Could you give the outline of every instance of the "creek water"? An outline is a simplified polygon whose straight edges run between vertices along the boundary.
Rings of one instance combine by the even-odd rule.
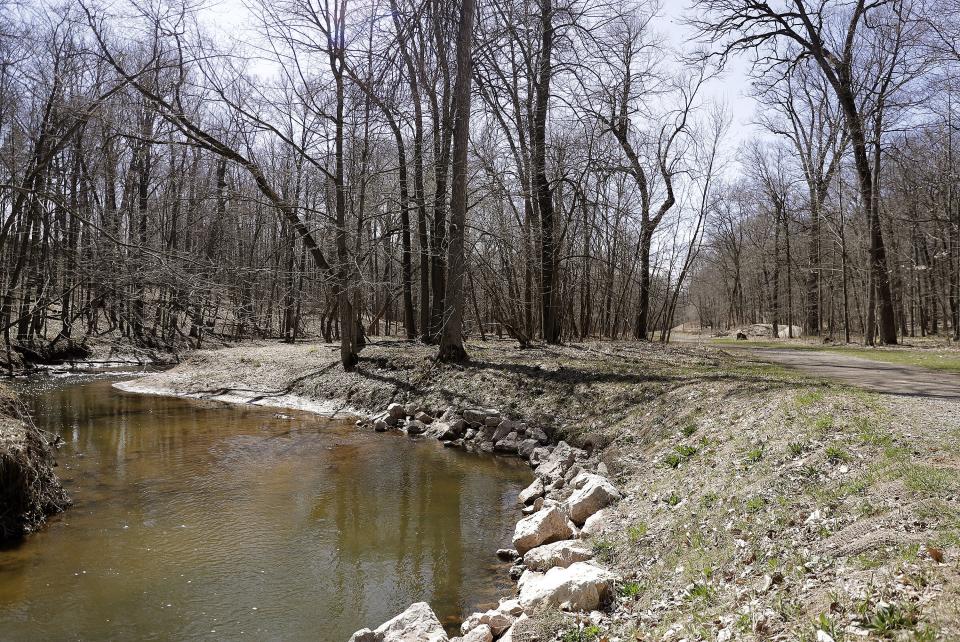
[[[455,626],[464,615],[509,593],[512,585],[493,551],[508,544],[517,515],[515,497],[532,475],[520,461],[443,449],[436,441],[360,431],[351,423],[298,412],[125,393],[112,388],[112,378],[66,384],[34,383],[22,389],[40,427],[61,435],[66,444],[58,451],[58,472],[75,505],[14,548],[0,550],[0,640],[206,639],[301,640],[343,641],[362,626],[375,627],[416,601],[428,601],[448,628]]]

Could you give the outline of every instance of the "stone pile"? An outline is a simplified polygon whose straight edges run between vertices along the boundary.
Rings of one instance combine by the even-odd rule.
[[[519,494],[518,503],[524,516],[516,523],[512,549],[498,549],[496,556],[513,564],[509,574],[519,582],[516,596],[502,599],[496,608],[472,614],[461,625],[461,637],[449,638],[431,624],[438,619],[424,602],[412,605],[407,611],[373,631],[366,629],[356,632],[349,642],[404,642],[411,640],[471,642],[513,642],[513,627],[539,609],[552,608],[573,612],[594,612],[609,602],[618,577],[593,561],[593,551],[579,539],[602,529],[611,512],[609,507],[623,497],[606,475],[606,467],[590,458],[587,452],[562,441],[552,446],[545,430],[503,417],[498,410],[475,408],[460,410],[449,408],[436,418],[416,403],[396,404],[360,423],[371,425],[376,431],[401,430],[412,436],[425,436],[440,439],[445,446],[518,456],[526,460],[534,470],[535,480]]]

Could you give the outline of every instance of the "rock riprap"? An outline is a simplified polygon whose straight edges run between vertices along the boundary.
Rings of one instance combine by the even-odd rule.
[[[587,562],[578,562],[566,567],[553,567],[544,574],[527,570],[520,579],[519,601],[525,612],[529,613],[539,608],[553,607],[568,611],[591,611],[597,609],[611,594],[616,576],[605,569]]]
[[[381,625],[375,630],[365,629],[355,632],[349,642],[448,642],[448,637],[437,617],[429,605],[423,601],[411,605],[407,610]]]
[[[516,525],[513,540],[514,547],[521,556],[528,551],[543,544],[571,538],[574,532],[565,513],[556,506],[552,506],[520,520]]]
[[[545,572],[554,567],[567,567],[575,563],[589,560],[593,558],[593,552],[582,543],[578,541],[565,540],[539,546],[528,551],[523,557],[523,564],[532,571]]]
[[[582,526],[589,517],[621,498],[620,492],[605,478],[597,474],[585,473],[580,473],[570,484],[575,490],[565,503],[567,514],[576,525]]]

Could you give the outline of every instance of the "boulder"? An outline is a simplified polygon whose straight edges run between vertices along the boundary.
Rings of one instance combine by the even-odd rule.
[[[507,613],[496,609],[492,609],[482,613],[475,613],[468,617],[461,625],[461,632],[465,635],[471,632],[478,627],[484,625],[488,626],[494,637],[498,636],[510,627],[517,617]]]
[[[554,567],[568,567],[574,563],[587,561],[593,558],[593,552],[580,542],[566,540],[543,545],[530,550],[523,556],[523,564],[532,571],[545,572]]]
[[[526,439],[521,441],[518,445],[517,451],[520,456],[524,458],[529,458],[532,453],[537,446],[538,441],[531,439]]]
[[[521,616],[523,612],[522,607],[517,599],[501,599],[499,604],[496,610],[517,617]]]
[[[564,441],[560,441],[557,445],[546,459],[536,467],[535,473],[542,478],[553,481],[558,479],[562,480],[567,471],[574,463],[580,450],[571,446]]]
[[[541,446],[541,447],[534,448],[529,457],[530,464],[535,467],[545,460],[550,456],[552,449],[548,447]]]
[[[571,485],[577,490],[566,500],[567,513],[572,521],[579,526],[583,525],[589,517],[622,497],[618,490],[605,478],[598,475],[588,473],[579,475]]]
[[[566,516],[558,507],[553,506],[522,519],[516,524],[513,540],[514,548],[522,555],[531,549],[544,544],[570,538],[574,533]]]
[[[501,440],[511,433],[516,434],[515,428],[515,422],[508,420],[502,420],[496,427],[492,437],[492,440],[496,442]]]
[[[496,431],[496,427],[492,426],[482,425],[478,428],[478,434],[483,441],[493,441],[493,437]]]
[[[497,451],[505,453],[514,454],[518,453],[519,440],[516,432],[512,432],[498,441],[495,442]]]
[[[443,428],[443,432],[440,433],[439,438],[445,440],[460,438],[464,433],[466,422],[462,419],[457,418],[450,420],[441,420],[435,424]]]
[[[594,536],[603,532],[608,528],[613,513],[611,509],[602,509],[591,516],[586,520],[581,530],[582,534]]]
[[[519,601],[525,612],[530,613],[539,608],[552,607],[570,611],[592,611],[598,608],[611,592],[616,576],[607,570],[586,562],[576,562],[567,567],[553,567],[545,573],[527,571],[521,579],[520,586]]]
[[[448,638],[441,624],[428,604],[424,602],[418,602],[411,605],[407,610],[381,625],[376,630],[364,629],[358,631],[350,638],[350,642],[447,642]]]
[[[421,422],[415,419],[409,421],[405,424],[405,428],[406,432],[410,435],[418,435],[424,433],[426,430],[426,426]]]
[[[484,424],[488,416],[495,416],[499,419],[499,413],[494,410],[472,408],[464,410],[463,415],[464,419],[471,425],[480,425]]]
[[[425,424],[431,424],[434,420],[432,416],[425,412],[420,411],[414,414],[415,419]]]
[[[491,453],[495,451],[495,446],[494,442],[490,441],[482,441],[479,446],[481,451]]]
[[[545,489],[542,479],[537,476],[531,484],[519,493],[518,498],[518,504],[523,505],[529,504],[537,498],[543,496]]]
[[[388,405],[387,410],[389,417],[395,420],[399,420],[405,418],[405,411],[403,405],[396,403],[392,403]]]
[[[548,437],[545,432],[541,428],[535,427],[528,427],[525,432],[527,436],[537,441],[541,444],[548,444]]]
[[[484,425],[490,427],[496,428],[501,422],[501,418],[499,413],[487,415],[484,420]]]

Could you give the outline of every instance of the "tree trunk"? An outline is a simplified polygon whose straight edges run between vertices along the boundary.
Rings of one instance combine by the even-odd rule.
[[[467,204],[468,153],[472,66],[471,53],[475,6],[475,0],[463,0],[456,51],[457,73],[453,100],[456,117],[453,139],[453,162],[449,241],[447,266],[448,270],[445,321],[442,328],[438,357],[441,361],[463,361],[468,358],[463,343],[463,321],[466,262],[464,253]]]

